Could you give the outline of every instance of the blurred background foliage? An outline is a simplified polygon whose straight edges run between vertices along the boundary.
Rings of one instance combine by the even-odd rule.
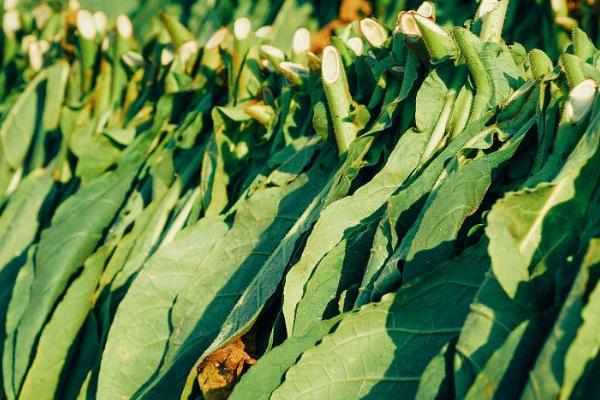
[[[330,0],[326,1],[310,0],[121,0],[80,0],[82,8],[94,11],[103,10],[111,19],[122,13],[129,14],[141,42],[161,29],[157,16],[160,10],[166,10],[172,15],[176,15],[201,41],[205,41],[219,28],[230,23],[236,18],[242,16],[248,17],[254,26],[273,25],[276,33],[275,46],[279,43],[289,43],[294,31],[302,25],[314,32],[324,30],[326,34],[317,37],[316,49],[322,48],[320,41],[327,40],[333,30],[361,17],[373,15],[393,29],[398,11],[417,8],[421,0]],[[529,49],[537,47],[543,48],[552,56],[556,56],[569,45],[569,33],[574,26],[579,26],[598,43],[600,31],[600,2],[593,0],[521,0],[517,2],[511,2],[505,26],[505,38],[508,43],[519,42]],[[460,24],[474,13],[478,2],[473,0],[447,0],[437,2],[437,20],[442,26],[446,24]],[[61,0],[51,0],[47,3],[61,4]],[[40,3],[32,0],[26,0],[31,3]]]

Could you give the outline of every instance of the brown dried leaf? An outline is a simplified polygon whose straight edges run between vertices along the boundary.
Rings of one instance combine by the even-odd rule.
[[[238,382],[247,366],[254,365],[257,361],[246,352],[246,346],[242,339],[238,338],[230,344],[208,356],[198,367],[199,374],[198,379],[199,385],[206,400],[223,400],[227,398],[236,383]]]
[[[314,53],[320,53],[329,43],[335,29],[346,25],[354,21],[370,16],[372,13],[372,7],[370,2],[366,0],[343,0],[340,6],[339,14],[339,18],[330,22],[318,32],[311,37],[311,48]]]
[[[365,0],[343,0],[340,7],[339,15],[339,19],[347,23],[367,17],[372,14],[372,7],[369,1]]]

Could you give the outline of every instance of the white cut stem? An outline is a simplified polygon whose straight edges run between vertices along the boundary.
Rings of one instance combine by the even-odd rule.
[[[598,87],[594,80],[588,79],[583,81],[574,87],[569,95],[569,98],[565,107],[565,111],[567,120],[572,123],[577,123],[587,116],[593,105],[597,92]]]
[[[251,24],[248,18],[243,17],[235,20],[234,25],[234,35],[236,39],[241,40],[247,39],[251,31]]]
[[[272,26],[268,25],[267,26],[263,26],[258,29],[255,33],[256,37],[260,38],[261,39],[267,39],[270,37],[272,30]]]
[[[332,46],[328,46],[323,50],[322,73],[322,78],[326,95],[328,102],[332,119],[334,131],[340,154],[346,153],[350,144],[356,137],[357,131],[351,117],[352,98],[350,93],[346,76],[341,60],[340,55],[336,48]]]
[[[116,24],[118,34],[122,37],[126,39],[130,39],[133,35],[133,27],[131,21],[126,15],[122,14],[117,17]]]
[[[368,43],[373,47],[377,48],[381,48],[385,42],[388,38],[388,34],[384,27],[380,23],[375,20],[371,18],[365,18],[360,21],[359,25],[360,31],[363,36]]]
[[[299,28],[295,33],[293,37],[293,41],[292,46],[294,52],[298,53],[302,53],[307,52],[310,48],[310,32],[305,28]]]
[[[108,27],[108,20],[107,16],[104,12],[100,11],[98,11],[93,14],[94,24],[96,30],[99,34],[103,35],[106,31]]]
[[[346,44],[357,56],[361,56],[363,54],[364,46],[363,40],[357,37],[353,37],[348,40]]]
[[[93,15],[87,10],[80,10],[77,15],[77,28],[79,32],[84,39],[93,40],[96,36],[96,31],[94,19]]]

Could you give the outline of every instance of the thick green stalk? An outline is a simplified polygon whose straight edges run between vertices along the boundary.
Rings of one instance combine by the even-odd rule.
[[[568,82],[569,86],[573,88],[583,81],[585,80],[585,74],[583,68],[583,62],[577,56],[570,54],[561,54],[560,60]]]
[[[425,1],[417,8],[416,13],[419,15],[428,19],[432,21],[435,21],[436,11],[435,6],[436,5],[428,1]]]
[[[434,64],[438,64],[446,60],[446,59],[455,57],[457,51],[451,36],[433,21],[418,14],[414,14],[414,19],[418,28],[422,36],[430,57],[430,61]]]
[[[572,35],[573,45],[574,54],[578,57],[583,61],[587,63],[592,61],[597,51],[598,51],[596,47],[584,31],[579,28],[575,28]]]
[[[253,78],[253,72],[248,67],[248,60],[252,59],[257,61],[258,55],[258,47],[253,45],[253,35],[251,29],[251,22],[246,18],[238,18],[234,23],[234,50],[232,55],[231,82],[233,85],[230,84],[236,102],[242,101],[247,99],[252,96],[249,91],[250,82]]]
[[[423,162],[427,161],[440,145],[441,144],[448,129],[451,116],[456,103],[458,93],[464,84],[465,82],[465,76],[461,72],[453,81],[447,92],[442,110],[431,133],[431,135],[422,157]]]
[[[88,10],[80,10],[77,14],[77,27],[79,34],[79,47],[81,60],[82,74],[82,86],[84,93],[91,89],[94,72],[94,68],[99,48],[97,41],[97,34],[94,23],[93,15]]]
[[[19,48],[19,44],[16,37],[16,33],[21,29],[20,13],[16,10],[7,10],[3,16],[3,26],[4,36],[2,45],[3,47],[3,53],[2,55],[3,65],[7,65],[13,60],[17,53]]]
[[[364,44],[363,40],[358,37],[352,37],[346,41],[346,45],[353,51],[356,56],[360,56],[363,55],[364,51]]]
[[[533,75],[536,80],[542,80],[546,75],[552,71],[553,67],[552,61],[550,59],[542,50],[537,49],[533,49],[529,54],[529,59],[532,72]]]
[[[117,16],[116,25],[116,30],[111,51],[112,58],[116,61],[113,65],[113,69],[111,95],[111,102],[114,109],[119,108],[121,104],[123,91],[127,85],[127,74],[124,67],[120,61],[122,56],[131,48],[131,44],[133,33],[133,28],[131,22],[128,17],[124,15]]]
[[[455,41],[462,55],[466,59],[466,64],[475,83],[476,93],[474,98],[470,117],[475,120],[481,117],[488,109],[493,89],[491,81],[475,47],[475,41],[480,40],[466,29],[457,27],[453,30]]]
[[[203,68],[213,73],[221,69],[223,65],[223,61],[220,50],[222,45],[226,39],[228,35],[228,30],[225,28],[221,28],[214,33],[208,41],[204,47],[203,52],[200,63]]]
[[[500,42],[502,39],[502,32],[509,2],[509,0],[482,0],[478,11],[477,15],[481,20],[481,31],[480,36],[483,41],[490,42]]]
[[[335,47],[331,46],[327,46],[323,51],[322,77],[324,88],[327,98],[332,119],[334,131],[340,154],[346,153],[351,142],[355,139],[357,134],[355,126],[351,118],[351,112],[352,100],[346,76],[339,53]]]
[[[162,22],[170,37],[175,49],[178,49],[185,44],[192,41],[196,40],[195,36],[186,28],[175,18],[164,12],[160,12],[160,18]]]
[[[260,45],[260,55],[270,63],[272,67],[276,70],[280,70],[280,65],[285,59],[285,55],[283,51],[276,47],[269,45]]]
[[[292,62],[304,65],[308,65],[308,52],[310,49],[311,42],[310,33],[307,29],[303,28],[299,28],[295,33],[293,38],[292,45],[292,56],[291,58]]]
[[[569,98],[565,106],[565,118],[566,122],[573,124],[577,123],[585,118],[589,113],[592,108],[598,89],[598,86],[594,80],[588,79],[579,83],[578,85],[574,87],[569,95]]]

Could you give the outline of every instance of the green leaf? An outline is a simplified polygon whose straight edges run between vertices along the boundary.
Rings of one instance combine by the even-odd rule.
[[[50,314],[56,302],[67,287],[68,281],[94,250],[104,231],[113,219],[121,206],[134,178],[137,174],[137,169],[131,167],[107,173],[93,182],[89,187],[83,189],[64,202],[57,210],[48,229],[42,233],[35,261],[36,272],[31,291],[30,301],[15,333],[15,358],[13,366],[15,387],[19,387],[29,364],[29,357],[34,354],[34,344],[38,335]]]
[[[10,301],[7,305],[5,329],[7,338],[3,337],[2,372],[4,395],[9,399],[16,399],[16,393],[13,376],[12,365],[15,356],[14,351],[14,333],[18,323],[26,309],[29,301],[30,291],[34,278],[34,258],[37,247],[33,244],[29,249],[25,263],[19,270],[15,280]]]
[[[600,242],[597,238],[590,241],[588,249],[572,288],[564,302],[560,313],[538,357],[535,365],[529,375],[529,380],[523,394],[524,398],[537,399],[551,397],[568,399],[578,380],[583,374],[586,364],[592,360],[596,354],[600,343],[597,336],[598,323],[593,316],[589,314],[589,309],[597,306],[592,300],[592,295],[587,300],[588,292],[594,280],[594,271],[600,264]]]
[[[439,117],[445,102],[448,91],[447,82],[452,79],[449,75],[455,72],[453,67],[447,65],[437,68],[430,72],[426,79],[422,83],[417,93],[416,100],[416,106],[415,117],[417,130],[420,132],[430,132],[434,127]]]
[[[282,187],[268,187],[257,191],[237,205],[232,227],[194,271],[194,275],[179,293],[165,322],[170,334],[158,341],[154,339],[151,353],[147,347],[143,350],[150,356],[146,360],[147,367],[142,371],[136,364],[125,363],[122,355],[118,358],[121,372],[128,375],[126,381],[117,387],[112,380],[103,380],[100,385],[104,388],[101,393],[114,393],[131,396],[148,380],[153,378],[136,396],[160,397],[174,392],[180,392],[186,375],[193,365],[198,355],[204,351],[215,337],[221,325],[253,277],[326,181],[322,168],[327,169],[332,156],[322,158],[308,172],[300,175],[294,182]],[[129,369],[136,370],[135,379]],[[152,374],[160,367],[158,376]],[[203,293],[203,297],[198,297],[197,293]]]
[[[511,298],[515,298],[520,287],[526,290],[528,286],[524,285],[534,273],[541,275],[549,269],[555,269],[559,267],[548,262],[554,257],[564,260],[565,254],[572,247],[598,178],[595,172],[598,164],[600,137],[600,114],[590,125],[587,131],[571,154],[560,173],[553,182],[540,184],[535,188],[509,194],[494,206],[488,218],[489,225],[486,229],[486,233],[490,239],[490,253],[494,272],[503,288]]]
[[[38,228],[41,208],[53,188],[53,181],[48,170],[35,170],[28,175],[19,185],[17,189],[10,198],[0,217],[0,274],[4,271],[10,261],[20,256],[34,239]],[[3,286],[8,285],[7,280]]]
[[[492,273],[488,272],[484,281],[474,301],[470,306],[471,310],[466,320],[457,344],[454,365],[455,398],[464,398],[488,361],[497,349],[501,347],[511,332],[524,321],[530,319],[532,315],[530,311],[521,307],[508,297]],[[489,259],[485,261],[489,265]]]
[[[13,169],[17,169],[23,162],[29,150],[32,141],[42,123],[43,113],[43,102],[45,98],[45,93],[47,74],[47,70],[43,70],[30,82],[25,90],[21,94],[0,126],[0,147],[2,151],[2,155]]]
[[[416,170],[399,192],[390,197],[387,203],[387,209],[379,231],[376,235],[373,250],[373,255],[369,261],[366,274],[361,285],[361,293],[358,300],[359,305],[364,304],[396,289],[401,277],[396,264],[387,260],[394,254],[396,244],[395,241],[402,236],[415,220],[428,195],[444,171],[453,163],[448,163],[465,144],[476,137],[487,134],[483,129],[487,116],[481,120],[474,122],[469,128],[464,131],[428,164],[427,168]],[[390,229],[386,228],[389,222]]]
[[[417,390],[420,377],[430,361],[451,338],[457,335],[462,326],[472,300],[483,277],[486,265],[479,259],[485,255],[484,246],[479,246],[456,261],[443,264],[423,279],[403,287],[394,295],[385,296],[381,302],[369,304],[345,317],[333,333],[323,338],[320,344],[304,353],[296,365],[289,369],[283,383],[273,394],[272,399],[318,398],[323,397],[334,399],[365,398],[385,398],[391,393],[401,393],[408,398],[413,397]],[[448,307],[444,299],[453,299],[453,307]]]
[[[230,228],[220,218],[214,219],[208,218],[181,232],[172,243],[162,248],[150,258],[133,282],[125,297],[120,304],[109,331],[98,379],[98,396],[102,398],[118,398],[131,395],[148,379],[157,368],[172,329],[169,324],[169,316],[173,305],[179,293],[194,276],[198,267]]]
[[[60,379],[64,368],[68,367],[69,353],[78,334],[86,319],[93,304],[93,296],[102,270],[105,264],[107,256],[107,248],[101,248],[98,252],[91,256],[86,262],[81,273],[68,288],[63,298],[54,311],[49,321],[45,326],[39,339],[35,356],[23,383],[19,397],[24,398],[54,399],[58,394]]]
[[[15,304],[11,307],[26,307],[28,300],[20,290],[13,291],[13,287],[17,286],[16,280],[29,280],[22,276],[28,272],[21,273],[22,264],[26,262],[26,250],[35,239],[40,222],[40,213],[43,204],[48,198],[54,186],[49,171],[37,170],[31,173],[20,184],[17,189],[12,195],[0,218],[0,325],[2,329],[0,336],[0,342],[4,346],[5,332],[13,331],[12,321],[16,318],[20,318],[21,311],[17,312],[19,317],[10,314],[9,300]],[[10,325],[5,327],[5,318],[11,320]]]
[[[339,200],[329,205],[322,213],[309,238],[304,251],[298,263],[293,266],[287,275],[285,284],[283,310],[288,331],[293,333],[296,308],[303,295],[306,284],[320,260],[341,241],[346,230],[355,226],[382,206],[390,195],[405,181],[418,164],[426,139],[420,136],[409,132],[406,136],[402,136],[383,169],[368,183],[361,187],[351,196]]]
[[[270,256],[261,269],[240,297],[227,319],[223,324],[217,337],[196,363],[197,365],[209,354],[219,349],[225,344],[248,329],[256,319],[268,300],[275,292],[278,287],[298,241],[312,226],[319,216],[321,211],[325,204],[335,201],[346,194],[352,179],[356,173],[352,172],[355,168],[360,169],[362,164],[358,165],[370,148],[372,141],[366,137],[362,137],[353,142],[350,147],[347,159],[314,199]],[[191,376],[196,370],[192,369]]]
[[[418,218],[414,223],[401,244],[397,256],[392,257],[390,262],[405,261],[403,278],[408,281],[432,269],[441,261],[451,258],[456,250],[458,234],[466,219],[477,211],[496,176],[500,173],[502,166],[510,160],[517,150],[534,121],[533,119],[523,126],[523,130],[520,134],[503,144],[501,148],[491,154],[487,154],[470,161],[448,177],[443,180],[439,188],[435,189],[430,195]]]
[[[257,364],[250,369],[243,377],[241,381],[236,385],[229,399],[232,400],[243,400],[249,398],[260,400],[266,400],[270,399],[273,392],[281,383],[287,370],[293,365],[303,353],[318,344],[321,339],[332,331],[338,323],[341,318],[338,317],[316,323],[307,331],[303,335],[290,337],[283,343],[260,358]]]
[[[321,260],[306,284],[305,292],[297,307],[294,328],[294,335],[299,336],[317,321],[330,318],[338,313],[338,301],[343,291],[348,289],[362,278],[364,266],[368,260],[369,250],[372,243],[376,217],[372,217],[371,222],[362,220],[360,225],[354,228],[347,229],[342,240],[326,255]]]
[[[497,390],[503,377],[511,362],[528,326],[528,321],[524,321],[509,334],[505,342],[497,349],[483,368],[478,374],[476,379],[465,398],[469,400],[491,398],[498,394]],[[513,382],[513,387],[516,386],[516,382]]]
[[[448,373],[454,351],[455,340],[450,340],[429,363],[421,376],[417,392],[415,396],[416,400],[450,399],[452,390],[451,385],[450,378]]]

